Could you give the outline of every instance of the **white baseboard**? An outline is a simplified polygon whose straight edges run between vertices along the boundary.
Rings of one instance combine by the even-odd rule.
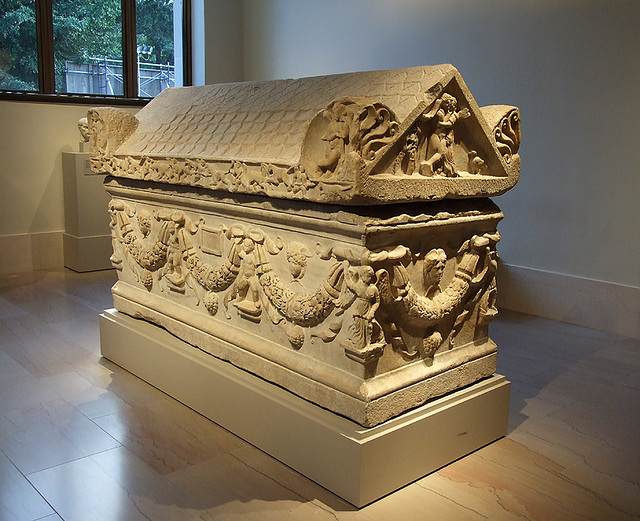
[[[640,287],[635,287],[600,281],[505,264],[501,264],[498,273],[498,306],[503,308],[622,335],[640,339]]]
[[[53,232],[22,234],[0,236],[0,274],[19,273],[33,271],[62,268],[64,264],[63,249],[63,231]]]

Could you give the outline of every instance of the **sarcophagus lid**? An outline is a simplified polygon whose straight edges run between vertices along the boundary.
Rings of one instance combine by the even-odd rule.
[[[261,82],[232,83],[164,90],[135,116],[111,107],[90,110],[92,168],[99,173],[160,183],[192,186],[216,191],[265,195],[269,197],[351,205],[482,197],[502,194],[519,180],[520,117],[517,108],[508,106],[479,107],[456,69],[450,65],[433,66]]]

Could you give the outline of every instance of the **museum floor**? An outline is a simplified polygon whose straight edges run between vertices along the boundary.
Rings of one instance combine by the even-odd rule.
[[[360,511],[135,377],[99,356],[98,312],[111,306],[109,289],[116,277],[112,271],[79,274],[66,270],[0,277],[0,520],[94,521],[173,520],[411,520],[621,520],[640,519],[640,340],[505,311],[491,326],[491,336],[499,345],[498,370],[512,382],[510,425],[508,436],[364,508]]]

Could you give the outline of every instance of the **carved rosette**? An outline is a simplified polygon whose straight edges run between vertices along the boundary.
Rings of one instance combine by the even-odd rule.
[[[260,227],[237,223],[230,226],[191,217],[181,210],[153,209],[114,198],[109,207],[114,246],[113,265],[121,271],[126,267],[135,283],[156,294],[170,293],[173,299],[210,316],[212,320],[229,321],[244,328],[263,328],[269,322],[294,350],[311,349],[319,342],[341,350],[346,357],[375,370],[375,363],[384,355],[401,365],[420,359],[432,359],[438,353],[486,336],[486,326],[495,313],[495,284],[497,232],[474,234],[448,254],[442,249],[414,250],[402,245],[382,250],[290,242],[286,244],[280,236],[272,236]],[[311,288],[306,276],[309,263],[313,263],[316,283]]]

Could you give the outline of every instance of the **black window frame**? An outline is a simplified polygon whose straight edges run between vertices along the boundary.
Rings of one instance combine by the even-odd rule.
[[[55,78],[52,0],[35,0],[38,62],[39,91],[8,91],[0,90],[0,100],[90,104],[103,103],[111,105],[126,105],[143,106],[152,98],[140,97],[138,92],[136,22],[136,0],[121,0],[122,16],[122,32],[124,96],[112,96],[92,94],[58,93],[55,89]],[[182,0],[182,14],[183,86],[193,85],[192,52],[192,0]]]

